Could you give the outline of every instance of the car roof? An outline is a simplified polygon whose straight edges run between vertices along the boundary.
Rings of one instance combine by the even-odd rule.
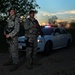
[[[51,29],[56,30],[54,29],[66,30],[65,28],[59,27],[51,27],[49,28],[41,28],[44,29]]]
[[[52,27],[48,28],[42,28],[45,29],[52,29],[61,28],[59,27]]]

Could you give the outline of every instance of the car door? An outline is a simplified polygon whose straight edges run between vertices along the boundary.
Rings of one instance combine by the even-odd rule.
[[[59,29],[60,28],[56,28],[53,33],[53,40],[52,38],[53,42],[53,48],[56,49],[60,47],[61,45],[61,33]]]
[[[66,30],[64,29],[60,29],[61,33],[61,35],[62,39],[61,37],[62,42],[62,46],[65,46],[67,42],[68,38],[68,35],[66,34],[68,34]]]

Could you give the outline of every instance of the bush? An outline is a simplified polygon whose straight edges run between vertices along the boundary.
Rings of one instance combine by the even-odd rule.
[[[5,23],[7,22],[3,20],[1,21],[0,22],[0,52],[7,52],[8,48],[8,46],[6,42],[6,40],[4,34],[4,28],[7,23]]]
[[[68,32],[72,35],[72,45],[75,46],[75,28],[71,28],[69,30],[68,28]]]

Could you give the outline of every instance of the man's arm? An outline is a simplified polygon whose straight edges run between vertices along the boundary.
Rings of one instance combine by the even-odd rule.
[[[10,37],[14,37],[19,31],[20,24],[19,19],[20,18],[15,18],[15,25],[14,30],[10,33],[9,34]]]
[[[24,29],[27,30],[31,29],[33,26],[29,20],[30,19],[26,19],[24,23]]]
[[[37,24],[38,34],[43,35],[43,33],[41,29],[41,26],[40,26],[38,21],[36,19]]]

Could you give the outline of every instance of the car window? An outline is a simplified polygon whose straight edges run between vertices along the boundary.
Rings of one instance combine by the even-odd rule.
[[[61,34],[60,30],[58,28],[54,30],[56,31],[53,33],[57,34],[55,33]]]
[[[51,35],[53,31],[53,28],[43,28],[42,31],[44,35]]]
[[[66,30],[62,29],[61,32],[61,34],[67,34],[68,32]]]

